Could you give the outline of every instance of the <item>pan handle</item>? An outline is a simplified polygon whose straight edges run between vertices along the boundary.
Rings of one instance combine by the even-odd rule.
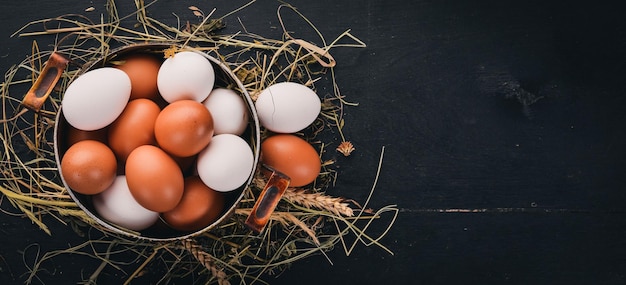
[[[268,222],[272,213],[288,187],[291,179],[286,175],[268,167],[264,166],[271,171],[270,177],[250,213],[245,223],[249,228],[258,233],[262,231]]]
[[[36,112],[40,110],[49,95],[56,85],[66,67],[68,66],[69,60],[56,52],[53,52],[50,56],[39,76],[25,96],[22,102],[24,106]]]

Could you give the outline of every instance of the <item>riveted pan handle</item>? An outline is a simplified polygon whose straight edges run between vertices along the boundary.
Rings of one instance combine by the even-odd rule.
[[[263,166],[271,171],[270,178],[262,191],[250,213],[245,223],[249,228],[258,233],[261,232],[269,221],[271,215],[288,187],[290,182],[290,178],[284,174],[268,167],[269,166]]]
[[[50,56],[39,76],[24,98],[22,104],[26,107],[36,112],[40,110],[49,95],[56,85],[66,67],[68,66],[69,60],[56,52],[53,52]]]

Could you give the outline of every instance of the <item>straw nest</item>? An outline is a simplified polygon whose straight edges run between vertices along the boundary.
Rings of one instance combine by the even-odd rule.
[[[315,90],[317,80],[326,77],[331,84],[332,93],[324,96],[321,116],[308,128],[300,134],[323,154],[335,151],[347,156],[356,149],[344,136],[342,130],[345,126],[343,108],[356,105],[345,100],[335,81],[334,60],[330,51],[337,47],[364,48],[365,44],[347,30],[329,44],[305,16],[290,5],[279,5],[277,14],[283,33],[282,39],[270,39],[246,32],[244,23],[239,23],[243,31],[227,35],[220,33],[226,17],[240,12],[254,1],[219,18],[192,5],[188,10],[198,19],[196,23],[185,22],[173,27],[148,16],[151,3],[135,0],[136,11],[120,17],[113,0],[106,3],[107,12],[96,23],[84,15],[65,15],[28,23],[13,35],[33,38],[32,55],[10,68],[1,87],[2,114],[0,139],[2,143],[0,188],[3,213],[26,217],[48,234],[53,234],[45,223],[55,220],[73,229],[76,234],[85,236],[87,241],[75,247],[44,253],[32,264],[27,283],[36,280],[46,261],[62,254],[82,254],[102,261],[101,265],[83,282],[95,284],[100,272],[107,267],[120,271],[127,283],[140,276],[151,266],[165,266],[160,281],[176,280],[193,274],[195,280],[218,284],[266,282],[263,277],[279,273],[295,261],[316,254],[322,254],[340,244],[348,256],[359,244],[367,246],[375,245],[388,252],[393,253],[379,242],[392,226],[399,211],[394,204],[375,210],[367,207],[376,185],[376,178],[366,200],[360,204],[353,200],[326,195],[328,188],[333,186],[337,175],[334,159],[325,160],[319,177],[313,185],[306,188],[287,190],[264,231],[259,235],[252,234],[243,224],[264,184],[263,176],[256,177],[233,216],[217,228],[190,239],[167,242],[154,242],[132,239],[112,234],[86,215],[71,198],[59,179],[53,151],[52,132],[61,94],[83,64],[103,57],[116,47],[138,43],[163,43],[189,47],[208,53],[224,62],[241,80],[253,98],[263,89],[275,82],[290,81],[302,83]],[[21,106],[21,98],[38,76],[47,58],[55,51],[71,57],[72,63],[61,76],[61,80],[40,112],[33,112]],[[290,36],[280,15],[288,11],[295,14],[318,35],[321,46]],[[368,231],[374,222],[383,223],[373,237]],[[341,142],[335,146],[323,140],[338,135]],[[383,147],[375,178],[382,167]],[[41,50],[40,46],[54,46],[53,50]],[[94,228],[99,234],[92,234]]]

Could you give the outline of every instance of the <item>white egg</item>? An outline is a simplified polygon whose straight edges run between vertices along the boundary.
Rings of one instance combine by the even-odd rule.
[[[282,82],[270,86],[262,91],[259,95],[255,104],[260,123],[266,128],[274,132],[281,133],[292,133],[297,132],[307,127],[316,119],[320,112],[321,108],[321,102],[317,94],[309,88],[301,84],[290,82]]]
[[[120,69],[108,67],[103,67],[86,72],[73,81],[66,90],[62,100],[62,112],[68,123],[78,129],[88,131],[100,129],[110,124],[121,114],[129,100],[131,89],[131,81],[127,74]]]
[[[252,172],[254,165],[254,155],[248,143],[239,136],[231,134],[221,134],[213,137],[209,145],[204,150],[199,153],[197,160],[197,172],[203,182],[209,187],[217,191],[225,192],[234,190],[243,185],[249,178]]]
[[[99,215],[106,220],[112,223],[127,229],[138,231],[148,228],[156,222],[159,217],[159,213],[147,209],[140,205],[133,197],[128,187],[125,176],[122,175],[117,177],[111,186],[103,192],[93,196],[93,203],[96,210]]]
[[[210,61],[205,57],[197,52],[187,51],[177,53],[173,56],[166,59],[160,67],[157,77],[157,84],[159,92],[164,99],[170,103],[180,100],[188,99],[200,102],[205,100],[213,88],[215,77],[214,69]]]
[[[234,90],[225,88],[216,88],[210,93],[208,97],[203,103],[211,113],[214,124],[214,134],[223,134],[227,133],[231,134],[240,135],[245,131],[248,121],[248,111],[246,104],[241,96],[237,94]]]

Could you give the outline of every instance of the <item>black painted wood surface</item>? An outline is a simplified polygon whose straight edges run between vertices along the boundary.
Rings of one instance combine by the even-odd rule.
[[[349,29],[369,46],[363,49],[336,49],[337,80],[343,94],[360,106],[346,109],[345,135],[357,148],[351,157],[338,159],[341,167],[337,184],[329,193],[362,201],[373,183],[381,147],[385,147],[384,163],[372,204],[373,208],[395,203],[402,210],[394,227],[382,241],[394,252],[393,256],[377,248],[360,246],[347,258],[340,247],[329,254],[332,266],[323,255],[296,262],[281,276],[267,280],[275,284],[626,284],[626,216],[625,133],[626,25],[619,4],[599,1],[576,5],[568,1],[447,1],[297,1],[290,2],[311,20],[329,40]],[[29,221],[0,214],[0,279],[2,284],[20,284],[35,253],[67,248],[85,241],[64,226],[50,219],[53,235],[49,237]],[[105,1],[5,1],[0,4],[0,69],[3,73],[30,53],[31,38],[9,38],[10,34],[29,21],[70,13],[81,13],[92,5],[101,14]],[[100,262],[66,254],[53,260],[40,275],[45,284],[75,284],[93,271]],[[173,13],[194,20],[187,7],[194,4],[207,12],[216,7],[218,16],[246,3],[241,1],[159,1],[148,9],[153,17],[175,24]],[[280,2],[261,0],[236,14],[251,32],[270,37],[280,35],[275,11]],[[314,36],[301,22],[293,21],[292,30],[306,39]],[[109,285],[124,279],[120,272],[106,270],[103,278]],[[134,10],[132,1],[118,1],[120,15]],[[226,19],[233,30],[239,29],[237,18]],[[14,210],[5,200],[1,209]],[[153,282],[149,276],[137,281]]]

